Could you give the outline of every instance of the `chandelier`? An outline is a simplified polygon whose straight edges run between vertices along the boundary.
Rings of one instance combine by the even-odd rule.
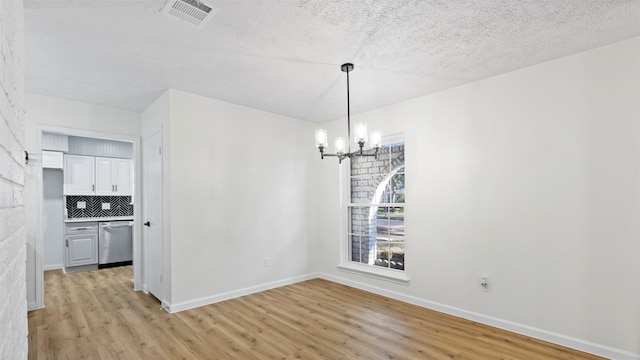
[[[346,63],[341,65],[341,71],[347,73],[347,141],[342,136],[335,139],[335,153],[325,153],[324,151],[328,144],[328,137],[327,130],[318,128],[315,132],[315,138],[316,146],[319,150],[323,160],[325,156],[337,157],[340,163],[346,158],[351,158],[357,156],[372,156],[377,159],[378,152],[381,145],[381,133],[377,131],[371,132],[371,140],[372,146],[376,151],[372,154],[365,154],[363,151],[365,144],[368,140],[367,124],[363,123],[356,124],[354,128],[355,135],[353,140],[358,144],[359,148],[351,153],[351,143],[349,140],[351,137],[350,112],[349,77],[349,72],[354,70],[354,66],[352,63]]]

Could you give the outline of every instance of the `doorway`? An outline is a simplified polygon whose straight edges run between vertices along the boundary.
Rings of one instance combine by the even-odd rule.
[[[133,290],[143,290],[141,239],[141,208],[140,203],[141,195],[140,186],[141,182],[140,153],[140,137],[88,130],[74,129],[56,126],[35,124],[35,141],[34,148],[41,152],[43,141],[43,133],[52,133],[78,137],[127,142],[132,144],[133,150],[133,168],[134,188],[131,196],[133,201],[138,205],[133,208],[133,221],[134,225],[133,236]],[[33,255],[27,257],[27,268],[34,271],[31,276],[27,276],[27,286],[32,288],[34,292],[29,298],[28,306],[29,310],[44,308],[44,254],[45,250],[44,237],[44,232],[48,230],[47,225],[46,207],[50,205],[46,196],[44,188],[44,176],[41,164],[36,162],[43,159],[39,156],[34,159],[36,161],[34,170],[38,170],[34,173],[35,197],[35,230]],[[30,279],[36,282],[30,284]]]

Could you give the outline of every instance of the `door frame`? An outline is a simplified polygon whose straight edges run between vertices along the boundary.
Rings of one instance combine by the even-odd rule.
[[[132,197],[134,204],[134,218],[133,247],[133,282],[135,291],[144,290],[144,282],[142,269],[143,263],[142,258],[141,235],[141,153],[141,137],[135,136],[91,130],[76,129],[52,125],[34,124],[35,134],[35,151],[40,154],[42,149],[42,132],[48,132],[74,136],[129,142],[133,144],[134,190]],[[42,166],[41,162],[35,164],[35,225],[34,242],[35,252],[34,256],[35,268],[35,301],[28,304],[28,310],[44,308],[44,272],[43,265],[44,259],[43,255],[44,247],[43,220],[44,215],[43,198],[43,181]],[[39,154],[37,160],[42,158]]]

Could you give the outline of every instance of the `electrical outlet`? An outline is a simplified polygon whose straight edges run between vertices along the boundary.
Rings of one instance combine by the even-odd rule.
[[[101,205],[102,210],[110,210],[111,208],[111,204],[109,203],[102,203]]]
[[[480,290],[486,292],[490,291],[489,290],[489,285],[488,278],[485,276],[481,276],[479,282]]]
[[[271,265],[271,261],[270,257],[265,257],[264,260],[264,266],[266,267],[270,267]]]

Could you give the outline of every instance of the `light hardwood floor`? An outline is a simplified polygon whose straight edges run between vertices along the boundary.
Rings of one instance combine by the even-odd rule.
[[[600,359],[594,356],[404,303],[320,279],[311,280],[171,315],[162,310],[158,301],[152,296],[132,291],[132,267],[122,267],[66,275],[59,271],[45,272],[45,309],[29,312],[29,359],[301,359]]]

